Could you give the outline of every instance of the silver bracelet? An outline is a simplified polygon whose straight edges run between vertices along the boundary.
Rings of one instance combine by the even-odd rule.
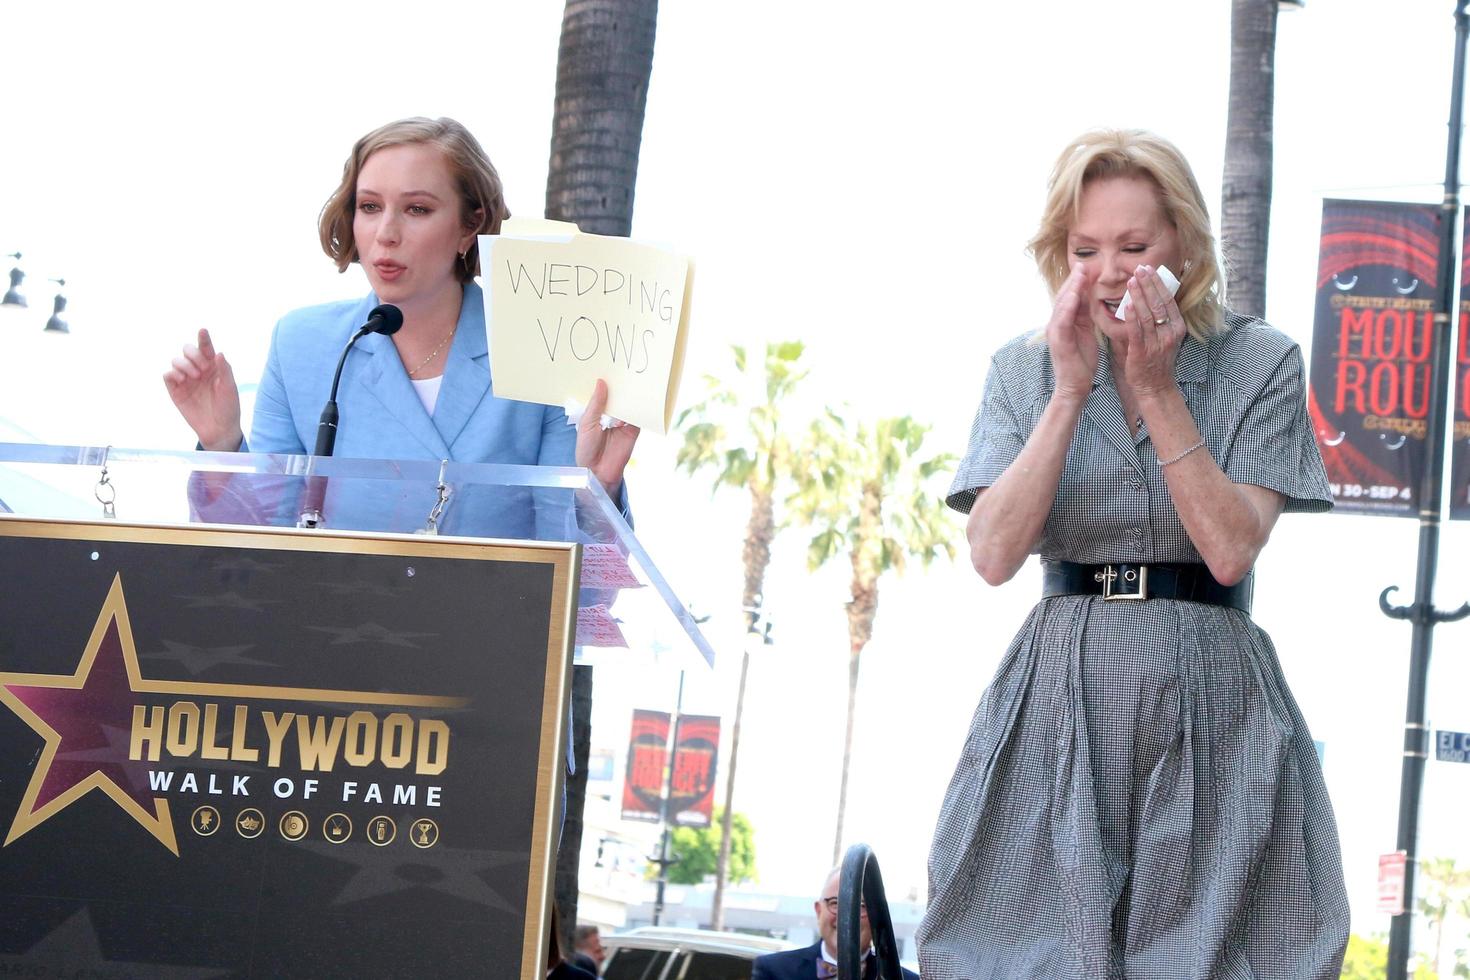
[[[1203,439],[1174,456],[1166,460],[1160,460],[1157,465],[1161,468],[1168,466],[1178,462],[1195,451],[1204,447],[1205,443]]]

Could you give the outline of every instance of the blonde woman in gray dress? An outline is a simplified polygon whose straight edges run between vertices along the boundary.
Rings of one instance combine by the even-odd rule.
[[[1326,511],[1332,502],[1307,413],[1302,355],[1294,342],[1264,323],[1226,311],[1205,201],[1186,161],[1172,143],[1140,131],[1095,131],[1071,142],[1055,166],[1039,232],[1029,246],[1056,299],[1046,328],[1008,343],[993,358],[967,452],[947,501],[969,516],[967,531],[974,567],[991,586],[1008,581],[1033,552],[1043,559],[1044,595],[1016,637],[979,705],[944,803],[931,850],[929,907],[919,935],[921,973],[927,980],[1004,978],[1335,979],[1347,941],[1348,915],[1336,828],[1311,737],[1283,678],[1270,638],[1250,620],[1253,567],[1282,511]]]

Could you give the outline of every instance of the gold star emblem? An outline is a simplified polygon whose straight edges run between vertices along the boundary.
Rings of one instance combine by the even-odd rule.
[[[146,787],[146,769],[128,759],[126,739],[109,738],[109,732],[129,732],[134,698],[141,685],[138,660],[119,575],[113,581],[75,672],[71,676],[0,672],[0,700],[44,738],[44,746],[16,816],[3,844],[8,845],[94,789],[104,793],[177,857],[179,853],[167,799],[153,797]]]

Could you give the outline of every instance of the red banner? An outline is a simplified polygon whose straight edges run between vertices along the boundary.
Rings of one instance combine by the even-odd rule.
[[[630,735],[622,805],[623,819],[658,822],[662,819],[662,805],[670,719],[669,713],[639,709],[634,711]]]
[[[670,813],[674,824],[704,827],[711,824],[720,728],[720,717],[681,715],[678,722],[671,785]]]
[[[1449,515],[1451,519],[1470,520],[1470,222],[1466,222],[1464,241],[1462,245],[1461,288],[1461,299],[1452,375],[1455,381],[1450,394],[1454,401],[1454,411],[1451,417],[1452,433],[1452,449],[1450,457]]]
[[[1417,517],[1420,476],[1425,460],[1438,249],[1439,208],[1433,206],[1383,202],[1324,200],[1308,404],[1338,511]],[[1465,497],[1461,480],[1456,499]]]

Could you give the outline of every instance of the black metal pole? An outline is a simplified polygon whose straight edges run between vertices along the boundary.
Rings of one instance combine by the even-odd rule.
[[[1453,613],[1438,612],[1432,604],[1443,503],[1444,440],[1456,289],[1459,277],[1458,220],[1460,213],[1459,160],[1467,33],[1467,4],[1470,0],[1457,0],[1455,12],[1456,36],[1437,274],[1439,290],[1433,321],[1432,359],[1433,371],[1428,403],[1425,462],[1419,494],[1420,527],[1414,604],[1395,608],[1387,600],[1396,587],[1385,588],[1379,603],[1386,615],[1412,621],[1411,658],[1403,749],[1397,848],[1406,854],[1403,912],[1392,919],[1387,976],[1389,980],[1406,980],[1411,946],[1420,798],[1429,745],[1425,716],[1426,689],[1434,625],[1470,615],[1470,603]]]
[[[671,816],[669,810],[672,788],[674,754],[677,749],[678,726],[682,708],[682,695],[684,687],[685,673],[681,668],[675,708],[671,719],[669,739],[666,743],[666,767],[661,804],[662,830],[659,855],[653,860],[659,867],[652,921],[653,926],[660,925],[665,906],[665,894],[668,868],[678,862],[679,858],[670,856]]]
[[[861,916],[867,915],[876,963],[878,980],[903,980],[895,934],[877,859],[868,844],[858,843],[850,846],[842,860],[839,883],[838,944],[838,980],[859,980],[864,976],[863,961],[868,951],[861,948]]]

